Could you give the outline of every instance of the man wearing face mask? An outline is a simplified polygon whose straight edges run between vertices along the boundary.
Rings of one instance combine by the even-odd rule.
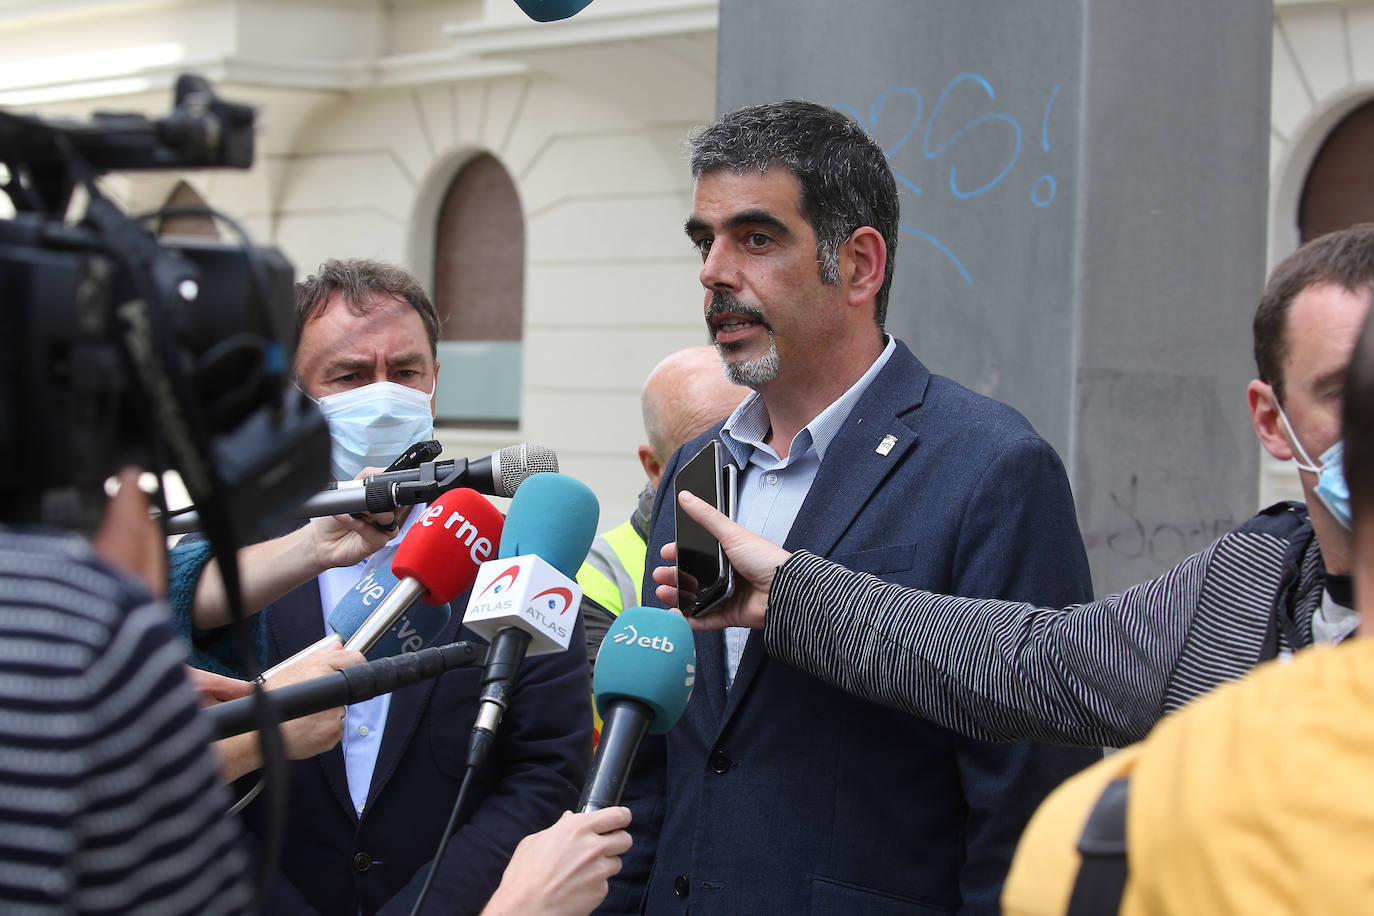
[[[465,770],[469,727],[476,713],[480,669],[469,667],[347,708],[342,744],[321,756],[292,763],[285,839],[277,882],[263,910],[268,913],[409,913],[425,878]],[[438,320],[434,307],[417,281],[398,267],[368,260],[330,261],[297,286],[298,340],[295,369],[300,388],[317,401],[331,429],[335,478],[352,480],[363,467],[384,467],[414,442],[432,438]],[[523,837],[547,826],[575,801],[587,768],[591,736],[586,659],[579,651],[525,660],[488,767],[477,773],[428,899],[432,908],[442,902],[446,912],[477,913],[493,891],[514,848]],[[364,564],[328,570],[269,605],[260,615],[268,666],[321,639],[336,601],[357,582]],[[467,594],[453,601],[451,621],[434,641],[439,644],[474,636],[460,627]],[[245,808],[244,820],[254,833],[263,832],[261,803]],[[386,549],[393,549],[410,525],[402,523]],[[571,638],[575,646],[583,639],[580,626]]]

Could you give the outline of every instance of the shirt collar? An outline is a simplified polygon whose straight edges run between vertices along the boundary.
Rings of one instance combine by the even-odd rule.
[[[796,435],[789,449],[789,456],[802,454],[813,446],[819,459],[823,460],[828,447],[861,397],[895,352],[895,338],[885,334],[886,345],[869,369],[844,393],[822,411]],[[762,447],[771,425],[764,397],[756,391],[747,396],[724,423],[719,437],[739,466],[744,467],[755,449]]]

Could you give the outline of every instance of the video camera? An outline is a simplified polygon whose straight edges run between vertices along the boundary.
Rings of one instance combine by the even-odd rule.
[[[199,239],[160,239],[100,193],[94,178],[109,171],[251,166],[254,110],[219,100],[199,76],[180,76],[170,117],[153,120],[134,114],[97,114],[86,124],[0,112],[0,177],[17,213],[0,226],[0,498],[0,519],[13,523],[45,523],[88,532],[100,521],[106,478],[127,463],[160,473],[175,468],[200,513],[219,505],[218,523],[241,544],[266,534],[277,518],[328,482],[330,442],[326,425],[313,403],[290,382],[295,326],[292,265],[274,248]],[[86,196],[84,213],[68,215],[78,187]],[[223,215],[200,211],[231,224]]]

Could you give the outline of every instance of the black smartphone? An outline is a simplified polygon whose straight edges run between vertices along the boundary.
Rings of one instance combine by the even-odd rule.
[[[417,468],[424,462],[434,461],[443,450],[438,440],[422,440],[411,445],[386,468],[384,472],[391,472],[401,470],[411,470]]]
[[[434,461],[442,453],[442,447],[437,440],[422,440],[411,445],[386,468],[383,473],[404,470],[412,470],[424,463]],[[366,513],[350,513],[353,518],[362,519],[366,517]]]
[[[733,593],[733,572],[725,553],[716,539],[682,510],[676,496],[686,489],[733,519],[737,468],[723,460],[723,445],[714,439],[679,468],[673,481],[677,557],[676,572],[680,610],[691,617],[710,611]]]

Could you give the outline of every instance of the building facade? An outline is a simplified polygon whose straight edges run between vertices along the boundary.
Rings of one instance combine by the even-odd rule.
[[[601,501],[603,528],[629,516],[639,484],[639,384],[658,359],[676,349],[704,341],[696,256],[680,231],[692,197],[682,140],[715,113],[717,0],[600,0],[561,23],[534,23],[507,0],[0,0],[0,106],[82,118],[99,108],[165,115],[177,73],[200,72],[223,98],[260,106],[253,169],[111,177],[105,186],[131,210],[202,200],[242,221],[257,242],[281,247],[303,277],[327,257],[377,257],[406,265],[430,287],[447,318],[441,351],[440,434],[447,454],[477,456],[522,440],[555,448],[564,471],[589,483]],[[1278,0],[1274,14],[1268,246],[1270,264],[1292,250],[1305,231],[1374,216],[1374,177],[1347,164],[1374,150],[1374,0]],[[1260,480],[1260,502],[1300,494],[1293,471],[1265,460]],[[166,231],[215,231],[215,226],[182,223]]]

